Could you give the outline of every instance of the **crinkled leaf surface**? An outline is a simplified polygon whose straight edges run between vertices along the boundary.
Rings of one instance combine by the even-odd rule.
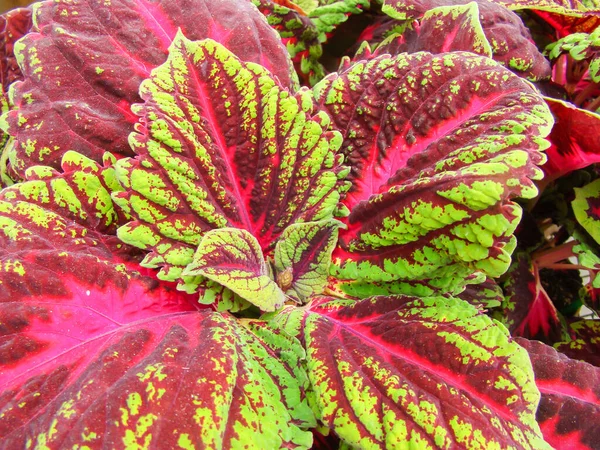
[[[174,42],[167,62],[154,71],[151,77],[141,85],[141,94],[146,103],[135,108],[143,123],[130,138],[138,157],[119,161],[117,169],[119,178],[128,191],[115,199],[136,219],[118,230],[123,241],[150,251],[144,262],[149,267],[162,267],[159,277],[175,281],[190,262],[203,234],[208,230],[226,227],[245,229],[258,239],[265,256],[273,249],[277,238],[290,223],[325,220],[337,212],[340,193],[346,186],[341,180],[347,172],[336,153],[341,141],[338,132],[326,131],[330,121],[324,113],[314,114],[312,95],[306,90],[294,97],[282,88],[265,69],[257,65],[243,63],[222,46],[212,41],[191,42],[180,35]]]
[[[504,294],[501,287],[496,282],[494,279],[488,278],[483,282],[478,284],[471,284],[466,286],[465,290],[456,296],[456,297],[466,301],[477,307],[487,310],[500,306],[504,300]]]
[[[597,449],[600,441],[600,429],[598,425],[600,421],[600,369],[584,362],[571,359],[552,348],[539,342],[518,338],[517,342],[528,351],[533,365],[537,385],[541,393],[541,400],[536,416],[542,430],[545,440],[556,448],[591,449]]]
[[[438,297],[419,299],[400,296],[370,298],[349,306],[337,302],[312,306],[300,314],[301,330],[307,352],[307,368],[320,412],[320,419],[348,444],[361,448],[522,448],[539,449],[546,448],[534,417],[540,395],[534,384],[533,373],[526,352],[510,340],[507,331],[472,306],[461,300]],[[292,335],[296,332],[298,320],[289,318],[286,325]]]
[[[600,115],[576,107],[570,103],[555,99],[544,97],[555,119],[555,123],[549,138],[551,145],[547,151],[548,161],[543,167],[547,178],[555,179],[577,169],[583,168],[600,161],[600,144],[597,138],[597,131],[600,126]]]
[[[209,231],[203,237],[191,263],[187,266],[182,275],[187,276],[200,276],[205,277],[229,289],[247,301],[257,306],[263,311],[273,311],[282,306],[285,300],[284,293],[273,279],[258,242],[247,230],[232,228],[223,228]]]
[[[4,448],[43,448],[99,447],[114,448],[187,446],[225,448],[251,444],[273,448],[309,448],[313,436],[299,427],[314,426],[314,417],[305,400],[306,375],[300,365],[305,353],[298,342],[259,323],[245,328],[229,315],[198,310],[191,296],[175,290],[174,286],[144,274],[133,258],[136,253],[113,237],[116,214],[109,194],[115,181],[113,168],[101,166],[74,153],[67,153],[63,161],[64,175],[40,166],[30,170],[31,180],[3,190],[0,196],[0,383],[0,439]]]
[[[4,92],[8,92],[8,87],[15,81],[22,79],[22,74],[15,57],[14,46],[16,41],[29,32],[32,24],[31,17],[31,8],[19,8],[10,11],[0,16],[0,82]]]
[[[348,178],[354,183],[342,202],[352,211],[347,219],[348,229],[340,231],[340,244],[333,254],[336,277],[351,284],[344,289],[358,296],[389,292],[398,280],[427,281],[435,289],[453,290],[476,272],[495,277],[507,270],[515,243],[512,233],[521,217],[521,208],[508,200],[512,197],[531,197],[537,193],[530,178],[539,178],[542,172],[534,165],[544,162],[545,136],[549,133],[552,119],[543,101],[528,84],[489,59],[471,54],[454,52],[435,56],[425,53],[382,56],[356,64],[343,73],[330,75],[315,87],[315,95],[323,109],[331,114],[334,126],[345,135],[341,150],[352,170]]]
[[[286,291],[292,290],[288,294],[303,302],[312,296],[322,294],[327,284],[332,253],[337,242],[339,222],[334,220],[322,220],[324,221],[293,224],[285,229],[276,245],[274,253],[274,265],[279,286]]]
[[[594,239],[598,243],[600,243],[600,180],[596,180],[581,188],[575,188],[575,198],[572,203],[573,211],[578,222]]]
[[[479,35],[479,39],[483,38],[492,52],[494,59],[521,76],[534,80],[550,78],[551,73],[549,64],[532,40],[530,33],[521,20],[515,13],[496,3],[485,0],[479,0],[473,3],[466,0],[445,0],[409,1],[385,0],[383,9],[385,13],[399,20],[404,20],[442,14],[447,17],[443,20],[454,22],[462,14],[461,10],[467,5],[476,11],[477,16],[469,20],[471,24],[465,22],[462,26],[473,26],[475,21],[479,22],[474,30],[466,34],[480,34],[483,30],[483,36]],[[453,33],[445,35],[445,39],[430,37],[429,32],[426,28],[424,37],[419,39],[420,50],[435,52],[441,41],[447,46],[453,45],[455,49],[469,51],[472,45],[470,40],[453,42]],[[459,39],[465,37],[464,32],[459,35]],[[481,47],[482,43],[476,43],[477,47]],[[445,25],[437,25],[444,28],[449,26]],[[430,44],[432,49],[427,48]]]
[[[151,69],[165,62],[169,46],[179,28],[192,40],[211,38],[227,46],[243,60],[260,63],[272,70],[284,87],[291,84],[289,58],[277,36],[254,6],[245,1],[233,2],[226,0],[192,0],[184,4],[176,0],[113,0],[109,2],[77,0],[44,1],[35,7],[35,32],[30,33],[16,45],[15,51],[25,78],[24,83],[16,86],[12,96],[16,109],[4,117],[4,127],[17,140],[11,159],[12,168],[20,177],[27,166],[41,163],[58,167],[64,150],[74,149],[98,161],[105,151],[125,155],[132,155],[127,139],[137,118],[130,110],[130,104],[140,101],[138,91],[141,81],[149,76]]]

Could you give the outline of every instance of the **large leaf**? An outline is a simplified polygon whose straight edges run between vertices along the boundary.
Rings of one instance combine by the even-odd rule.
[[[462,26],[475,27],[469,34],[480,34],[483,30],[483,36],[478,36],[488,42],[487,46],[491,49],[494,59],[518,74],[532,80],[547,79],[551,77],[550,65],[535,45],[528,30],[524,25],[521,19],[513,12],[493,2],[486,0],[479,0],[473,3],[466,0],[442,0],[410,1],[386,0],[383,9],[390,16],[400,20],[406,20],[412,18],[423,18],[427,24],[432,15],[445,15],[445,21],[456,22],[466,5],[476,13],[475,17],[467,22],[462,22]],[[443,35],[446,39],[439,39],[440,35],[431,36],[430,32],[426,30],[419,43],[421,49],[434,52],[441,42],[447,47],[468,51],[472,44],[468,41],[460,42],[464,36],[458,35],[459,41],[453,42],[454,32]],[[479,22],[473,25],[473,21]],[[441,26],[447,28],[447,24]]]
[[[541,438],[534,416],[540,396],[534,385],[533,373],[526,352],[510,340],[507,331],[469,304],[460,300],[438,297],[421,299],[400,297],[375,297],[345,307],[338,302],[313,307],[294,315],[301,315],[301,331],[307,351],[307,371],[314,389],[321,420],[347,443],[358,448],[467,448],[515,448],[540,449],[548,447]],[[298,319],[289,318],[286,323],[287,330],[294,335]]]
[[[290,60],[277,36],[254,6],[245,1],[211,0],[192,0],[184,4],[175,0],[116,0],[108,2],[77,0],[46,1],[35,6],[35,30],[17,43],[15,51],[25,78],[24,83],[16,86],[12,96],[16,109],[4,117],[4,127],[17,141],[10,161],[13,169],[20,177],[28,166],[41,163],[58,167],[64,150],[74,149],[99,162],[105,151],[126,155],[132,155],[127,139],[137,118],[129,109],[132,103],[139,102],[138,89],[142,80],[149,76],[151,69],[165,62],[170,43],[179,28],[191,39],[213,38],[228,47],[242,59],[263,64],[275,73],[282,85],[290,86]]]
[[[207,448],[231,448],[241,443],[270,448],[310,447],[313,436],[300,428],[316,425],[304,393],[308,381],[300,363],[305,354],[297,341],[260,323],[244,328],[232,316],[198,310],[192,296],[176,291],[173,285],[141,273],[135,261],[124,258],[133,251],[113,237],[115,212],[109,196],[114,179],[113,170],[68,152],[63,163],[66,172],[63,176],[48,168],[32,168],[32,180],[4,190],[0,195],[0,343],[0,439],[4,448],[57,448],[74,447],[125,448],[137,446],[169,448],[192,446]]]
[[[600,421],[600,369],[584,362],[573,360],[558,352],[554,349],[539,342],[518,338],[517,342],[529,352],[535,373],[536,383],[541,393],[541,400],[536,416],[546,441],[558,449],[597,449],[600,441],[600,429],[598,425]]]
[[[337,277],[354,285],[345,288],[354,295],[365,296],[397,289],[397,281],[431,281],[432,287],[453,291],[476,272],[495,277],[507,270],[515,243],[512,233],[520,219],[521,208],[508,200],[512,197],[531,197],[537,193],[530,179],[540,179],[541,171],[534,165],[545,161],[541,151],[548,146],[544,138],[550,130],[552,119],[543,101],[528,84],[489,59],[471,54],[454,52],[435,56],[425,53],[391,57],[382,56],[356,64],[343,73],[330,75],[315,87],[315,94],[322,108],[331,114],[334,126],[345,135],[341,150],[352,169],[349,178],[354,184],[342,202],[352,211],[348,219],[348,230],[340,230],[340,245],[334,253]]]
[[[175,280],[190,262],[203,234],[208,230],[225,227],[244,229],[256,237],[266,257],[273,249],[277,238],[290,223],[325,220],[337,212],[340,192],[345,186],[341,180],[348,171],[340,165],[342,158],[335,153],[340,144],[340,134],[327,130],[330,121],[324,113],[314,114],[314,104],[309,92],[301,92],[296,98],[281,88],[265,69],[257,65],[243,63],[223,47],[211,40],[194,43],[180,35],[174,42],[167,62],[153,72],[152,77],[142,84],[141,94],[147,103],[136,108],[143,124],[130,139],[139,157],[118,161],[118,177],[129,192],[120,194],[116,200],[137,219],[119,229],[119,237],[128,243],[150,251],[143,264],[149,267],[162,267],[159,278]]]

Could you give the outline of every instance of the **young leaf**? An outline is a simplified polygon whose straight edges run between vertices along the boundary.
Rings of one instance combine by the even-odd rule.
[[[291,63],[278,37],[254,6],[247,2],[231,2],[227,0],[191,0],[184,5],[178,0],[116,0],[90,3],[84,0],[61,0],[38,3],[35,8],[35,30],[16,43],[15,52],[25,79],[11,94],[16,109],[4,116],[2,127],[17,140],[10,166],[20,178],[27,167],[41,163],[58,167],[63,153],[70,148],[100,162],[105,151],[122,155],[132,155],[127,139],[138,117],[130,112],[130,104],[140,101],[138,91],[141,81],[149,76],[151,70],[164,62],[172,40],[180,28],[190,39],[213,38],[229,48],[243,60],[259,63],[270,69],[283,86],[290,86]]]
[[[203,237],[195,253],[192,261],[182,273],[182,277],[195,276],[203,276],[229,289],[247,301],[257,306],[263,311],[273,311],[281,307],[285,300],[284,293],[275,282],[272,277],[258,242],[247,230],[232,228],[222,228],[207,232]]]
[[[424,53],[391,57],[382,56],[356,64],[343,73],[330,75],[313,89],[321,107],[331,114],[334,126],[345,135],[341,150],[352,169],[349,178],[354,184],[342,202],[352,211],[347,220],[349,229],[340,231],[340,244],[334,252],[334,273],[346,286],[345,291],[362,297],[384,291],[398,280],[429,284],[430,288],[454,291],[476,272],[495,278],[507,270],[515,243],[513,232],[521,217],[521,208],[508,200],[512,197],[533,197],[538,192],[530,180],[541,178],[541,172],[535,165],[544,161],[545,137],[550,131],[552,118],[542,99],[528,84],[489,59],[466,53],[454,52],[435,56]]]
[[[573,211],[578,222],[594,239],[598,243],[600,243],[600,179],[598,179],[581,188],[575,188],[575,198],[572,202]]]
[[[309,298],[323,293],[327,283],[332,252],[337,242],[339,222],[334,220],[324,220],[317,222],[300,223],[290,225],[282,234],[275,247],[274,256],[275,267],[280,287],[285,291],[292,289],[290,294],[304,302]]]
[[[204,233],[215,228],[232,227],[247,230],[257,238],[265,255],[272,251],[278,237],[290,223],[325,220],[337,214],[340,191],[345,188],[342,179],[348,171],[340,165],[342,158],[335,153],[340,144],[340,134],[327,130],[330,121],[324,113],[314,114],[312,97],[305,91],[294,97],[279,86],[272,76],[260,66],[242,62],[222,46],[213,41],[190,42],[180,34],[173,43],[168,61],[157,69],[141,86],[141,95],[147,102],[134,110],[143,118],[138,132],[131,136],[131,142],[138,155],[135,159],[120,160],[117,165],[118,178],[128,191],[114,197],[118,203],[136,219],[119,229],[119,237],[125,242],[150,251],[143,263],[149,267],[162,267],[159,278],[176,280],[189,263]]]
[[[518,338],[516,341],[527,350],[531,359],[535,376],[535,381],[541,393],[541,400],[536,416],[541,428],[545,440],[556,448],[595,449],[600,441],[600,430],[597,425],[600,421],[600,369],[584,362],[573,360],[558,352],[553,348],[539,342]]]
[[[533,373],[526,352],[511,341],[506,330],[481,313],[478,309],[461,300],[436,297],[421,299],[399,297],[375,297],[347,306],[323,304],[311,307],[302,313],[303,335],[307,352],[307,370],[315,393],[321,421],[349,445],[361,448],[519,448],[536,449],[549,448],[542,439],[535,417],[539,394],[534,385]]]

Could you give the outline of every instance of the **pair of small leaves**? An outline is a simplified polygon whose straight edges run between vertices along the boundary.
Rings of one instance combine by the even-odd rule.
[[[213,230],[206,233],[196,251],[193,260],[182,273],[182,278],[202,283],[207,278],[232,291],[242,299],[266,312],[278,309],[282,306],[288,297],[299,303],[303,303],[312,296],[321,294],[327,283],[331,254],[337,242],[339,222],[331,220],[293,224],[286,228],[277,243],[274,252],[274,268],[266,261],[258,241],[247,230],[232,228],[225,228]],[[196,290],[197,286],[189,280],[183,288]]]

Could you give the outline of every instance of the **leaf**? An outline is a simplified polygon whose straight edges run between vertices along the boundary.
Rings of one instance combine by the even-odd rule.
[[[14,81],[22,80],[22,74],[15,57],[14,50],[15,42],[29,32],[32,24],[30,8],[18,8],[7,12],[0,16],[0,82],[4,93],[8,92],[8,88]]]
[[[552,180],[600,161],[600,145],[596,138],[596,131],[600,125],[600,115],[576,107],[570,103],[555,99],[544,97],[555,119],[555,123],[549,138],[551,145],[547,151],[548,161],[543,167],[547,179]]]
[[[551,74],[550,65],[533,42],[529,31],[515,13],[494,2],[483,0],[472,2],[465,0],[430,0],[422,1],[416,0],[407,2],[395,0],[386,0],[382,9],[385,13],[398,20],[402,21],[413,18],[422,20],[426,29],[418,32],[419,36],[417,47],[421,50],[437,53],[440,43],[444,43],[442,52],[452,50],[470,51],[473,46],[477,49],[476,54],[491,51],[494,59],[516,73],[533,81],[550,78]],[[465,14],[465,9],[470,9],[471,18],[462,21],[461,26],[470,31],[458,35],[457,41],[451,38],[456,32],[451,30],[459,17]],[[451,31],[446,40],[439,39],[439,34],[431,35],[431,27]],[[443,15],[445,24],[428,23],[437,15]],[[472,42],[471,35],[475,35],[476,42]]]
[[[282,86],[291,85],[289,58],[279,39],[254,6],[242,1],[233,3],[227,0],[191,0],[184,5],[176,0],[116,0],[92,3],[82,0],[62,0],[39,3],[35,11],[36,32],[31,32],[16,44],[15,53],[26,80],[11,92],[15,110],[3,116],[3,127],[17,141],[10,162],[15,177],[22,177],[24,170],[31,165],[42,164],[58,167],[64,151],[73,149],[99,162],[106,151],[120,155],[133,155],[127,140],[138,118],[130,110],[130,105],[140,101],[138,90],[141,81],[149,76],[151,70],[165,62],[169,46],[179,28],[191,39],[213,38],[228,47],[242,59],[262,64],[274,72]]]
[[[142,264],[147,267],[161,267],[159,279],[176,280],[190,262],[203,234],[212,229],[230,227],[247,230],[258,239],[263,253],[268,256],[282,232],[290,223],[320,221],[338,213],[339,190],[344,190],[343,178],[347,172],[336,153],[340,143],[339,134],[327,130],[330,122],[324,113],[314,113],[314,105],[309,93],[305,91],[294,97],[280,87],[270,74],[260,66],[243,63],[223,47],[213,41],[191,42],[180,35],[174,42],[167,62],[153,72],[153,76],[142,84],[141,95],[147,102],[135,109],[142,119],[137,133],[131,136],[131,142],[139,156],[117,162],[117,174],[127,192],[115,196],[115,201],[132,215],[134,220],[119,229],[119,236],[123,241],[150,252]]]
[[[229,289],[247,301],[257,306],[263,311],[273,311],[281,307],[285,300],[284,293],[272,278],[257,240],[247,230],[232,228],[222,228],[207,232],[203,237],[192,261],[183,272],[181,276],[203,276]]]
[[[505,296],[501,308],[501,314],[493,315],[508,328],[512,336],[516,336],[542,340],[550,343],[560,341],[562,337],[562,326],[555,306],[540,282],[537,268],[533,265],[528,255],[524,253],[518,253],[506,276],[506,280],[503,285]]]
[[[585,60],[589,61],[588,73],[592,81],[596,83],[600,83],[600,27],[589,33],[575,33],[565,37],[547,46],[546,51],[550,59],[556,59],[562,54],[568,53],[573,59],[578,61]]]
[[[306,399],[307,377],[301,364],[305,352],[297,341],[259,322],[244,328],[231,316],[199,309],[191,296],[177,291],[172,283],[159,283],[138,266],[134,251],[108,234],[115,227],[110,218],[115,216],[108,196],[112,167],[103,167],[74,153],[67,153],[63,162],[66,174],[59,174],[49,168],[37,167],[30,170],[31,179],[0,192],[0,371],[0,439],[6,448],[44,447],[48,448],[85,447],[127,448],[137,446],[175,448],[179,446],[229,448],[255,441],[270,448],[309,448],[313,436],[302,428],[315,426],[315,419]]]
[[[323,109],[331,114],[334,127],[345,136],[341,150],[352,170],[348,178],[354,184],[342,202],[352,211],[346,220],[349,229],[340,231],[340,244],[334,252],[333,276],[337,276],[347,293],[361,297],[388,292],[398,281],[422,283],[431,291],[460,292],[466,281],[481,282],[486,276],[497,277],[507,270],[515,243],[513,232],[521,217],[521,208],[508,200],[512,197],[532,197],[537,192],[530,179],[540,179],[541,171],[534,166],[544,161],[542,151],[547,145],[543,138],[549,133],[552,120],[545,104],[529,85],[489,59],[466,53],[454,52],[435,56],[424,53],[382,56],[356,64],[345,72],[328,76],[314,88],[316,98]]]
[[[580,225],[592,236],[597,243],[600,243],[600,178],[581,188],[575,188],[575,198],[571,203],[575,217]]]
[[[328,281],[329,268],[331,263],[331,255],[337,242],[339,222],[334,220],[324,220],[317,222],[300,223],[290,225],[282,234],[275,247],[274,256],[275,267],[279,286],[285,291],[291,290],[288,294],[297,298],[303,303],[309,298],[323,293]]]
[[[600,441],[600,431],[597,425],[600,420],[600,369],[584,362],[573,360],[558,352],[553,348],[539,342],[518,338],[517,342],[529,352],[535,373],[536,383],[541,393],[541,400],[536,416],[545,439],[548,443],[558,448],[595,449]]]
[[[584,361],[600,368],[600,320],[581,320],[575,320],[569,323],[569,331],[572,339],[557,343],[554,346],[558,351],[572,359],[577,360]]]
[[[304,341],[307,351],[307,368],[320,412],[319,419],[350,446],[361,448],[548,448],[541,438],[535,416],[539,395],[534,385],[533,373],[526,353],[509,339],[508,332],[472,306],[460,300],[437,297],[420,299],[400,296],[396,297],[375,297],[344,307],[336,303],[313,306],[301,313]]]
[[[310,18],[298,11],[299,7],[289,1],[285,5],[273,0],[252,0],[259,10],[266,18],[268,22],[279,34],[295,66],[297,72],[305,83],[313,85],[324,77],[325,70],[319,60],[323,53],[321,42],[325,38]],[[318,5],[314,5],[310,10],[306,14]]]
[[[487,310],[495,308],[500,306],[504,300],[504,295],[501,288],[494,279],[487,278],[484,282],[477,284],[471,284],[466,286],[465,290],[456,296],[456,297],[466,301],[475,306]]]

